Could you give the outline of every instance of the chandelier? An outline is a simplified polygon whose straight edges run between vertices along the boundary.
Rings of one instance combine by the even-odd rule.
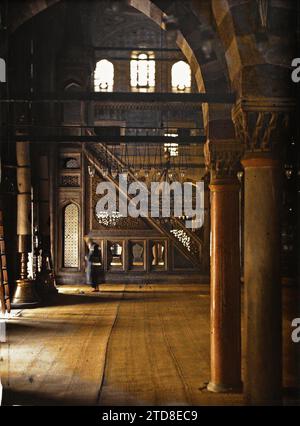
[[[114,153],[129,171],[133,174],[135,178],[142,181],[149,187],[153,181],[172,183],[174,181],[183,182],[185,179],[186,171],[188,166],[186,152],[184,148],[175,142],[174,143],[160,144],[142,144],[128,147],[127,145],[114,152]]]

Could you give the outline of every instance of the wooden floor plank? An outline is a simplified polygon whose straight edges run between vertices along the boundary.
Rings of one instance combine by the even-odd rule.
[[[141,292],[125,294],[123,302],[120,307],[118,318],[110,338],[105,375],[99,402],[102,405],[177,405],[225,404],[227,403],[242,404],[242,395],[217,395],[201,390],[205,381],[209,381],[209,298],[208,291],[203,291],[198,286],[198,292],[190,291],[183,292],[179,291],[159,292],[158,287]]]
[[[243,396],[239,394],[216,394],[206,391],[205,385],[210,375],[210,361],[209,344],[210,336],[209,317],[210,303],[208,286],[190,285],[103,285],[101,293],[91,293],[89,288],[70,286],[61,286],[59,295],[52,305],[32,310],[23,310],[21,316],[8,320],[8,343],[2,344],[0,357],[1,379],[4,386],[4,399],[8,404],[33,405],[158,405],[243,405]]]
[[[10,321],[8,325],[8,342],[5,348],[1,348],[7,361],[3,362],[1,375],[5,388],[9,390],[9,395],[13,395],[17,403],[21,404],[30,402],[35,405],[42,404],[96,404],[104,370],[107,343],[116,317],[121,295],[108,293],[104,295],[63,295],[62,305],[31,310],[24,310],[21,317]]]

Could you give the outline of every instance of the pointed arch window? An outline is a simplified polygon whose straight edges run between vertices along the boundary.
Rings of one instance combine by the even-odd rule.
[[[191,89],[191,69],[188,63],[184,61],[177,61],[172,67],[171,73],[172,85],[172,91],[175,92],[189,92]]]
[[[141,91],[154,91],[155,87],[155,62],[153,53],[144,52],[140,53],[136,52],[133,51],[130,65],[131,86],[133,90],[135,89]]]
[[[63,210],[63,267],[68,268],[79,268],[79,209],[77,205],[73,203],[69,203]]]
[[[113,63],[105,59],[103,59],[99,61],[98,60],[94,74],[94,88],[95,92],[111,92],[113,91],[114,81],[114,67]]]

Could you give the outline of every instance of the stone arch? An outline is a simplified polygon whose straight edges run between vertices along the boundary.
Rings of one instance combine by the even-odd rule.
[[[31,0],[24,2],[16,2],[12,8],[10,14],[11,24],[9,28],[10,32],[14,32],[17,28],[27,21],[35,16],[39,13],[54,5],[61,0]]]
[[[147,16],[163,28],[165,28],[167,15],[174,16],[178,19],[177,39],[177,43],[187,60],[195,77],[199,92],[207,93],[216,91],[216,87],[223,92],[231,92],[231,86],[224,55],[224,60],[220,62],[220,54],[217,53],[215,46],[221,51],[223,50],[217,32],[212,29],[211,13],[209,3],[205,2],[204,8],[193,7],[192,10],[183,4],[178,2],[174,11],[174,2],[169,1],[149,0],[128,0],[128,3]],[[202,104],[204,126],[207,138],[212,139],[216,138],[227,139],[234,138],[235,133],[231,117],[231,113],[232,105]],[[208,57],[205,55],[204,46],[201,41],[204,40],[210,43],[211,50]],[[198,6],[198,2],[191,2],[192,6]]]
[[[212,8],[217,30],[224,46],[227,65],[232,87],[240,97],[276,97],[285,96],[291,92],[286,82],[290,81],[291,58],[294,58],[293,47],[297,35],[291,31],[297,16],[297,2],[290,0],[269,1],[261,0],[254,2],[250,0],[239,0],[235,1],[225,0],[212,0]],[[298,26],[294,25],[295,31]]]
[[[297,39],[291,31],[291,21],[297,17],[296,8],[297,2],[290,0],[279,0],[275,2],[270,2],[247,0],[220,0],[204,1],[191,0],[189,7],[183,2],[174,2],[167,0],[127,0],[128,4],[135,8],[163,27],[165,23],[166,15],[174,13],[174,4],[182,15],[179,23],[178,38],[178,43],[189,62],[193,72],[196,76],[199,90],[209,92],[212,86],[222,90],[234,90],[241,96],[268,94],[266,90],[272,92],[273,96],[279,96],[287,93],[284,84],[286,74],[290,72],[290,61],[293,55],[288,47],[292,38]],[[26,2],[17,2],[12,5],[9,13],[10,19],[10,32],[14,31],[22,24],[39,13],[58,3],[61,0],[31,0]],[[211,41],[213,45],[212,60],[206,62],[201,47],[201,41],[203,37]],[[269,79],[267,85],[265,79],[275,73],[277,78]],[[223,51],[219,57],[220,45],[222,45]],[[269,40],[264,37],[267,32]],[[194,19],[196,25],[191,25]]]
[[[231,80],[228,73],[225,60],[220,60],[220,54],[216,51],[222,52],[222,46],[218,33],[213,29],[212,22],[212,14],[210,8],[210,2],[205,1],[203,6],[199,7],[198,2],[191,0],[191,7],[181,2],[176,2],[176,6],[175,15],[177,12],[179,16],[174,16],[178,20],[177,39],[177,43],[190,65],[193,73],[195,76],[199,92],[217,92],[216,87],[223,92],[231,92]],[[230,138],[234,137],[234,131],[231,116],[231,105],[225,105],[203,104],[203,113],[205,129],[208,138],[216,138],[222,132],[222,139]],[[166,16],[174,14],[173,7],[175,2],[170,1],[150,0],[127,0],[127,3],[144,14],[164,29],[166,25]],[[39,13],[59,2],[61,0],[32,0],[18,5],[18,11],[12,11],[13,22],[11,26],[11,31],[15,30],[22,24]],[[202,42],[203,38],[211,43],[211,51],[208,58],[203,49]],[[221,53],[221,57],[226,55]]]

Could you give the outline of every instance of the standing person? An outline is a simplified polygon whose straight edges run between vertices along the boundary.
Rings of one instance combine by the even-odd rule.
[[[89,251],[86,257],[87,267],[86,269],[87,283],[92,286],[94,292],[98,292],[99,290],[100,271],[101,267],[100,254],[100,250],[99,245],[94,242],[91,238],[87,238],[86,241]]]

